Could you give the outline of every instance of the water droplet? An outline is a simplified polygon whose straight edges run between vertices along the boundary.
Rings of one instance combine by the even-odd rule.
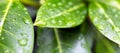
[[[46,0],[40,0],[40,4],[44,4]]]
[[[62,25],[62,21],[60,20],[58,21],[59,25]]]
[[[11,29],[11,27],[8,28]]]
[[[83,43],[81,43],[81,45],[84,49],[85,48],[85,44]]]
[[[119,32],[120,30],[119,26],[118,28],[117,26],[115,29],[115,31]]]
[[[52,4],[53,7],[56,7],[56,4]]]
[[[68,22],[67,25],[68,26],[73,26],[77,23],[76,22],[72,20]]]
[[[60,2],[57,4],[60,6],[63,4]]]
[[[112,9],[113,12],[116,12],[116,9]]]
[[[2,22],[0,20],[0,26],[2,26]]]
[[[4,37],[1,37],[1,40],[4,40]]]
[[[54,24],[56,23],[56,20],[54,20],[50,21]]]
[[[18,16],[21,16],[21,14],[18,14]]]
[[[115,17],[118,18],[119,17],[116,13]]]
[[[27,9],[28,8],[24,8],[25,12]]]
[[[30,24],[30,21],[29,20],[25,18],[24,20],[25,24]]]
[[[117,40],[118,39],[115,35],[113,38],[113,40]]]
[[[98,27],[102,32],[104,29],[105,28],[101,25],[98,25]]]
[[[28,41],[28,39],[26,38],[21,38],[23,39],[19,39],[18,42],[20,46],[26,46]]]
[[[102,9],[100,9],[98,10],[100,14],[103,14],[104,12],[104,10]]]
[[[48,3],[48,5],[51,5],[51,3]]]
[[[28,12],[25,12],[25,14],[28,14]]]
[[[80,11],[77,10],[76,13],[79,14],[80,14]]]
[[[10,50],[7,49],[3,52],[6,53],[10,53]]]
[[[19,5],[18,8],[20,8]]]
[[[78,37],[78,40],[81,40],[82,38],[83,37]]]
[[[26,37],[27,37],[29,36],[25,33],[21,33],[21,36]]]
[[[67,48],[69,50],[72,48]]]
[[[72,5],[74,3],[70,2],[69,1],[68,5]]]
[[[12,19],[13,23],[15,20],[16,19]]]
[[[119,6],[119,3],[116,1],[112,1],[111,3],[110,1],[110,5],[117,7]]]

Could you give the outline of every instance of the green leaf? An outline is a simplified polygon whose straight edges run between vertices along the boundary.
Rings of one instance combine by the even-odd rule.
[[[19,0],[0,0],[0,53],[32,53],[33,43],[33,37],[34,39],[33,34],[33,27],[32,22],[29,15],[28,14],[27,9],[23,7],[23,6],[20,2]]]
[[[116,53],[114,49],[110,43],[109,42],[105,42],[107,41],[103,39],[103,41],[97,41],[95,48],[95,53]]]
[[[120,4],[120,0],[89,0],[89,2],[98,2],[102,3],[115,7],[120,8],[119,6]]]
[[[58,28],[65,28],[74,27],[79,25],[84,21],[86,13],[87,13],[87,9],[84,3],[81,3],[81,0],[53,0],[55,1],[51,0],[46,0],[46,1],[40,8],[37,15],[37,18],[34,24],[35,25],[39,27],[43,27]]]
[[[120,8],[115,6],[108,5],[103,3],[98,2],[94,2],[90,4],[89,9],[89,15],[91,20],[95,26],[103,35],[116,43],[120,45],[120,22],[119,24],[120,20],[120,17],[119,19],[120,15]]]
[[[38,32],[38,37],[37,41],[38,45],[37,53],[91,53],[90,50],[90,48],[88,46],[84,37],[80,32],[79,28],[64,29],[52,29],[47,28],[43,29],[40,30],[40,28]]]
[[[110,40],[106,39],[100,32],[95,29],[95,30],[97,34],[96,42],[94,46],[95,48],[94,47],[95,53],[116,53],[115,49],[112,47],[115,46],[111,44]]]

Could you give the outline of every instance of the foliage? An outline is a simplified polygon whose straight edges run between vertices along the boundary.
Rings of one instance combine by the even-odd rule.
[[[119,49],[118,45],[120,45],[120,23],[119,25],[120,19],[120,1],[118,0],[39,0],[0,0],[0,45],[0,53],[45,53],[118,53],[120,52]],[[35,12],[36,12],[37,10],[37,14],[36,16],[32,13]],[[31,7],[35,9],[28,8]],[[37,30],[36,27],[33,26],[37,26]],[[35,11],[32,10],[36,9],[35,10]],[[34,18],[35,16],[36,18],[36,19]],[[33,19],[30,18],[32,17]],[[31,22],[34,21],[36,22]]]

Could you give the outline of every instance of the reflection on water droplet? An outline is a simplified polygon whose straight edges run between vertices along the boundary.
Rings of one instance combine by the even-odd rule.
[[[28,41],[28,39],[26,38],[21,38],[23,39],[19,39],[18,42],[20,46],[26,46]]]
[[[18,14],[18,16],[21,16],[21,14]]]
[[[72,48],[67,48],[69,50]]]
[[[0,26],[2,26],[2,22],[0,20]]]
[[[119,32],[120,30],[119,26],[118,28],[117,26],[115,29],[116,32]]]
[[[25,12],[27,9],[28,8],[24,8]]]
[[[85,48],[85,44],[83,43],[81,43],[81,45],[84,49]]]
[[[28,35],[24,33],[21,33],[21,36],[26,37],[28,37]]]
[[[56,20],[54,20],[50,21],[54,24],[56,23]]]
[[[57,6],[55,5],[57,4],[52,4],[53,7]]]
[[[57,4],[60,6],[63,4],[60,2]]]
[[[40,4],[44,4],[46,0],[40,0]]]
[[[98,25],[98,27],[102,32],[104,29],[105,28],[101,25]]]
[[[11,27],[8,28],[11,29]]]
[[[83,37],[78,37],[79,40],[83,39],[81,38]]]
[[[1,40],[4,40],[4,37],[1,37]]]
[[[25,25],[26,24],[30,24],[30,22],[26,17],[24,20]]]
[[[61,25],[62,25],[63,22],[59,20],[58,22],[60,26]]]
[[[119,37],[118,36],[114,36],[113,39],[114,40],[119,40]]]
[[[116,14],[115,17],[116,18],[120,17]]]
[[[6,53],[10,53],[10,50],[7,49],[3,52]]]
[[[13,23],[15,20],[16,19],[12,19]]]
[[[70,2],[69,1],[68,5],[72,5],[74,3]]]
[[[104,12],[104,10],[102,9],[97,10],[99,11],[99,13],[103,14]]]
[[[68,22],[67,25],[68,26],[73,26],[77,23],[76,22],[72,20]]]

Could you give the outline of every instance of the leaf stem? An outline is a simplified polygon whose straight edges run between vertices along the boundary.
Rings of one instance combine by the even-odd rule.
[[[59,50],[59,53],[60,53],[64,52],[62,50],[60,39],[60,38],[58,34],[58,30],[55,28],[54,27],[54,31],[56,38]]]
[[[34,1],[26,0],[20,0],[23,4],[31,6],[38,8],[40,5],[40,4]]]

